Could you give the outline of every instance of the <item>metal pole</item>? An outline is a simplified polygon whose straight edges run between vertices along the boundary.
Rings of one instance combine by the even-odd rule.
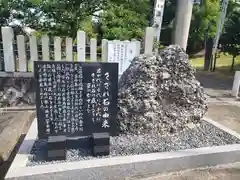
[[[214,70],[215,70],[216,60],[215,55],[217,51],[218,44],[220,36],[221,35],[224,23],[227,11],[228,3],[229,0],[223,0],[221,10],[220,19],[219,19],[217,31],[215,39],[212,53],[212,57],[215,57],[211,60],[214,62],[211,64],[215,66],[211,68]]]
[[[193,0],[178,0],[178,1],[176,16],[175,28],[173,42],[175,44],[181,45],[179,46],[185,50],[186,50],[187,46],[189,32],[191,20],[192,15],[193,3],[194,3]]]

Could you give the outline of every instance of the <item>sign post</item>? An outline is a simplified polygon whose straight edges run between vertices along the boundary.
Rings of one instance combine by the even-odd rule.
[[[160,40],[160,36],[162,24],[163,17],[164,11],[165,0],[155,0],[153,16],[153,26],[155,29],[155,34],[156,40],[159,44]]]

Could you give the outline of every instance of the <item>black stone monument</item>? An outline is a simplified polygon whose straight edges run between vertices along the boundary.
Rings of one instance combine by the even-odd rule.
[[[105,155],[109,154],[109,135],[117,135],[116,119],[117,107],[118,75],[118,63],[112,63],[88,62],[40,61],[34,61],[34,70],[36,82],[36,102],[38,125],[38,135],[40,139],[48,139],[48,157],[50,160],[63,159],[66,154],[66,142],[69,137],[86,136],[92,135],[93,149],[94,155]]]

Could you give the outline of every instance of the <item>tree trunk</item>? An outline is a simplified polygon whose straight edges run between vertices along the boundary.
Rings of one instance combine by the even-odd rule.
[[[232,60],[231,71],[235,70],[234,69],[235,61],[236,56],[234,55],[233,54]]]
[[[217,53],[215,53],[214,58],[213,71],[214,72],[216,68],[217,55]]]
[[[212,55],[211,58],[210,67],[210,71],[214,72],[216,67],[217,53],[214,54],[216,55]]]
[[[208,71],[210,67],[211,58],[212,54],[213,43],[213,39],[211,38],[210,38],[206,40],[205,52],[204,65],[204,70]]]

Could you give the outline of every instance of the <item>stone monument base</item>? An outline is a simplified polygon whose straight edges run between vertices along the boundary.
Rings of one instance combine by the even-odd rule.
[[[155,145],[154,142],[147,139],[149,145],[148,148],[152,152],[140,152],[144,149],[132,148],[134,147],[129,145],[134,145],[141,141],[143,146],[145,141],[141,136],[132,136],[130,140],[134,142],[124,142],[127,138],[122,135],[115,137],[110,137],[110,156],[101,157],[85,156],[78,153],[79,159],[69,158],[75,153],[67,155],[66,161],[56,161],[51,163],[39,161],[35,161],[31,158],[33,154],[33,149],[36,148],[37,136],[37,124],[36,119],[32,124],[21,147],[12,164],[6,176],[6,179],[24,180],[39,179],[52,179],[56,178],[62,180],[69,178],[70,179],[93,179],[94,177],[98,177],[102,180],[110,179],[115,180],[148,174],[153,174],[173,171],[177,171],[191,168],[195,168],[207,166],[212,166],[220,164],[225,164],[240,161],[240,135],[210,119],[203,119],[203,124],[196,127],[188,125],[191,133],[196,128],[204,130],[203,135],[197,134],[186,139],[185,140],[182,136],[180,142],[189,141],[189,144],[193,144],[198,141],[199,147],[188,147],[183,144],[181,149],[169,152],[168,150],[172,148],[177,148],[173,137],[167,144],[167,137],[165,137],[166,143],[160,145],[165,146],[164,150],[155,149],[151,145]],[[217,134],[222,137],[221,138],[217,138]],[[123,148],[118,151],[118,147]],[[116,154],[122,151],[122,154]]]

